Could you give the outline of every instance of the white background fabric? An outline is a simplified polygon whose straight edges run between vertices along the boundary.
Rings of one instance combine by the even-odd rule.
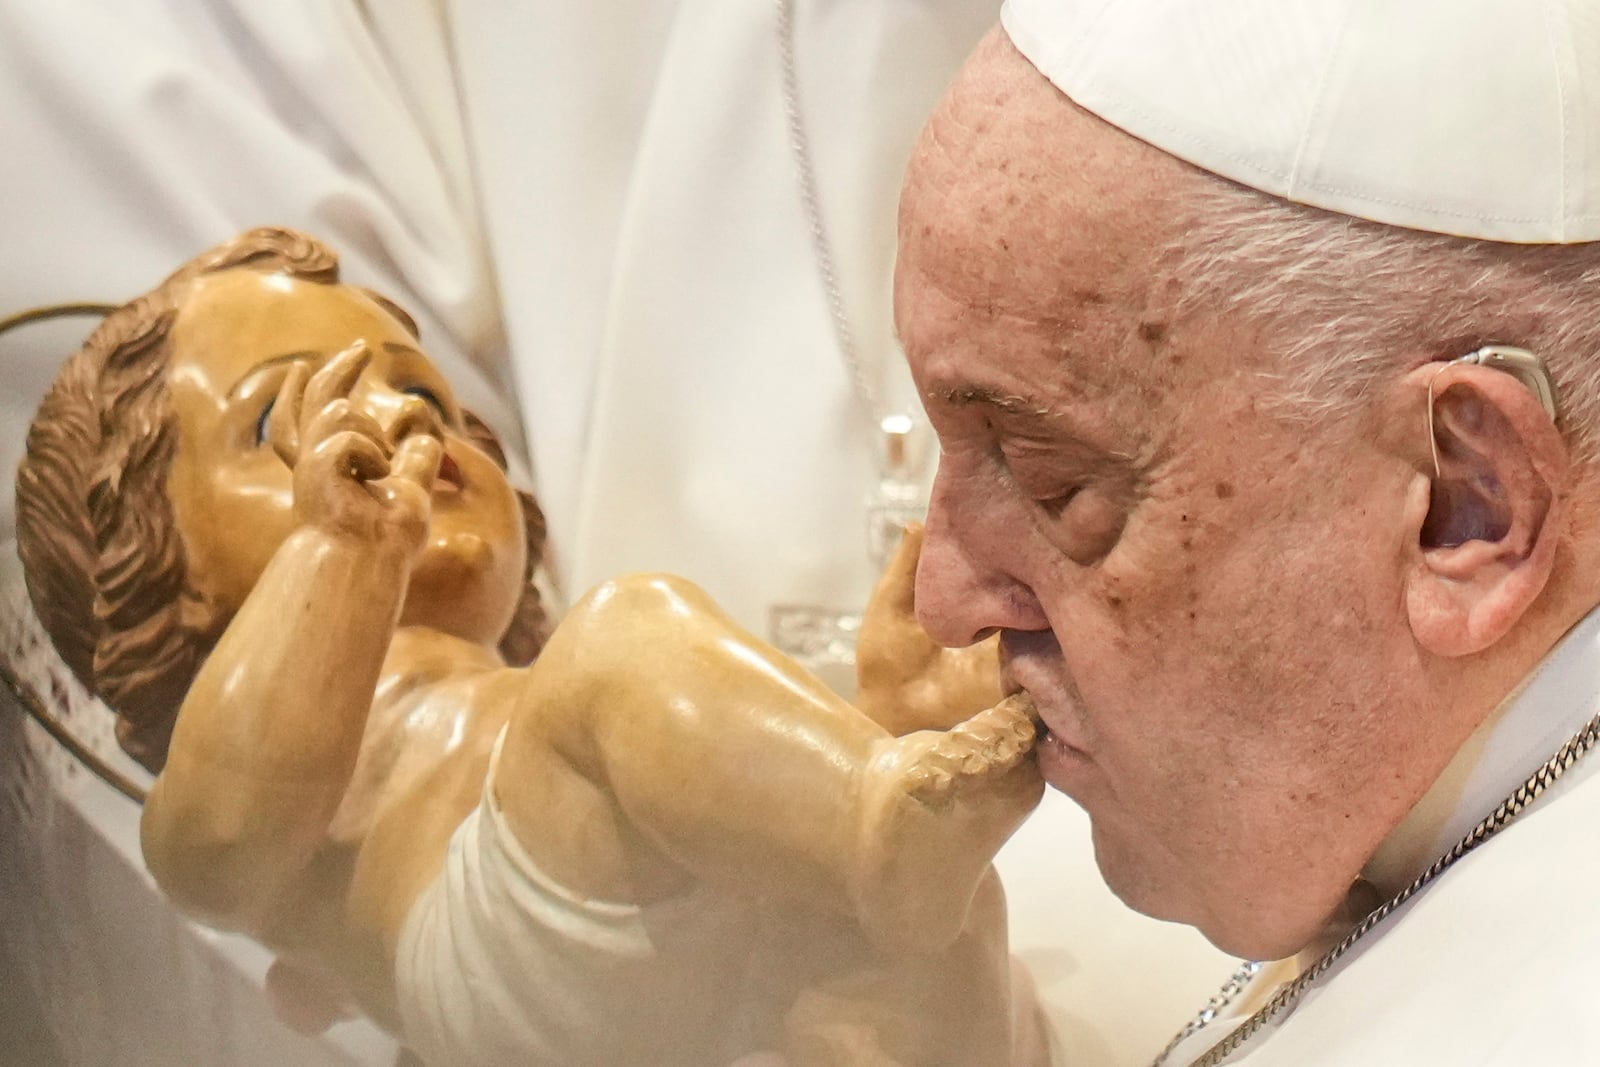
[[[70,299],[116,303],[148,288],[186,259],[250,226],[270,223],[300,227],[329,241],[341,254],[347,280],[381,288],[411,310],[467,403],[515,438],[517,428],[490,269],[482,243],[442,23],[430,0],[385,0],[378,22],[355,3],[135,0],[109,5],[83,0],[0,0],[0,119],[7,165],[0,171],[0,314]],[[26,330],[0,338],[7,387],[0,399],[0,460],[9,486],[26,422],[55,369],[86,329]],[[7,487],[0,509],[8,533],[13,499]]]
[[[745,625],[764,630],[768,604],[799,600],[856,610],[870,584],[863,504],[876,472],[869,427],[855,406],[813,254],[783,112],[774,4],[737,0],[522,6],[509,17],[504,5],[466,1],[453,5],[463,88],[478,151],[490,239],[502,283],[526,423],[566,585],[575,595],[602,578],[628,570],[665,570],[695,577]],[[804,122],[813,143],[821,205],[834,249],[844,307],[873,385],[902,408],[915,402],[893,338],[891,295],[896,207],[901,173],[923,118],[972,44],[997,16],[994,0],[875,0],[869,3],[796,1],[796,49]]]

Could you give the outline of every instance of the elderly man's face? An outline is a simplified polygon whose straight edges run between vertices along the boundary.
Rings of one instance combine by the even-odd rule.
[[[1163,249],[1182,237],[1181,191],[1198,179],[1183,166],[1069,105],[1001,38],[990,38],[933,119],[912,163],[902,206],[897,318],[913,371],[943,447],[916,594],[922,622],[945,644],[964,644],[1001,630],[1012,683],[1031,692],[1051,733],[1039,755],[1046,779],[1084,805],[1092,819],[1098,859],[1111,886],[1139,909],[1195,924],[1225,948],[1263,957],[1297,950],[1338,906],[1364,861],[1439,767],[1427,763],[1423,718],[1402,716],[1418,656],[1399,595],[1406,552],[1405,489],[1413,473],[1371,442],[1372,426],[1307,427],[1270,414],[1263,401],[1273,363],[1246,321],[1171,313],[1184,281],[1164,265]]]

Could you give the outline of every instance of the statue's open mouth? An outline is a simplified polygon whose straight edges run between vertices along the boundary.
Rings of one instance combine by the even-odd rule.
[[[458,464],[448,453],[444,453],[441,458],[434,485],[434,492],[460,492],[464,487],[464,478]]]

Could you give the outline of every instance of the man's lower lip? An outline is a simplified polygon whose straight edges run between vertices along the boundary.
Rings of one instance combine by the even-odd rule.
[[[1037,757],[1040,770],[1046,780],[1054,782],[1053,771],[1066,772],[1087,762],[1088,758],[1086,753],[1062,740],[1053,733],[1046,731],[1040,739],[1037,746]]]

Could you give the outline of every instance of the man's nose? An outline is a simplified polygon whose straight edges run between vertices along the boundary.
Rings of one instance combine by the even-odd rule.
[[[925,539],[916,576],[915,599],[918,621],[937,643],[950,647],[967,646],[1003,629],[1032,631],[1048,629],[1048,620],[1033,591],[1006,568],[1018,561],[1023,534],[999,511],[962,498],[941,473],[935,482],[927,520]]]

